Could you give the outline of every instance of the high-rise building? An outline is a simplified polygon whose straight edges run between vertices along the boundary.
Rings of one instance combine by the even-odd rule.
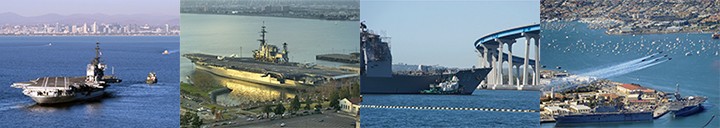
[[[95,22],[93,22],[92,29],[92,33],[95,34],[97,33],[97,23]]]
[[[87,27],[88,29],[87,24],[87,23],[84,23],[81,31],[83,33],[88,33],[87,29],[88,31]]]
[[[55,33],[60,33],[61,31],[61,27],[60,29],[59,23],[56,22],[55,27]]]
[[[77,30],[77,26],[76,25],[72,25],[71,32],[72,33],[77,33],[78,31]]]
[[[170,33],[169,30],[169,25],[167,24],[165,24],[165,33]]]

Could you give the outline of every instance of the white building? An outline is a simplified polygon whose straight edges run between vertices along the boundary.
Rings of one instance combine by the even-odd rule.
[[[590,107],[583,105],[572,105],[569,107],[572,112],[579,113],[590,113],[591,109]]]
[[[341,111],[351,113],[354,115],[358,115],[359,110],[360,106],[359,107],[360,99],[361,98],[353,98],[349,99],[345,98],[340,100],[339,99],[339,103],[340,109]]]

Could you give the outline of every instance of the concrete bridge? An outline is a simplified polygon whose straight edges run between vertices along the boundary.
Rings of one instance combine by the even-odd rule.
[[[539,81],[540,63],[540,35],[540,24],[531,24],[533,25],[528,25],[516,27],[488,34],[475,41],[474,46],[479,54],[479,66],[493,69],[488,75],[485,80],[481,82],[481,87],[485,89],[512,89],[516,88],[518,90],[534,90],[539,89],[538,85]],[[525,38],[525,43],[519,45],[525,45],[524,50],[518,52],[524,51],[525,57],[512,56],[515,51],[511,47],[518,42],[515,40]],[[534,60],[529,59],[530,48],[535,48],[535,55]],[[508,68],[507,75],[503,71],[503,63],[507,62]],[[507,47],[507,53],[503,52],[505,47]]]

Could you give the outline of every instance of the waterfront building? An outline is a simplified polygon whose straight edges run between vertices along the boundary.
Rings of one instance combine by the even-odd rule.
[[[572,105],[569,107],[571,112],[576,113],[590,113],[592,109],[590,107],[583,105]]]
[[[344,98],[339,101],[339,105],[341,109],[340,109],[341,111],[350,113],[354,115],[358,115],[359,109],[360,98],[352,98],[350,99]]]

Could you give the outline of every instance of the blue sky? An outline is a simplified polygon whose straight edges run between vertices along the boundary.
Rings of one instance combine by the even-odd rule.
[[[524,25],[539,23],[540,5],[539,0],[489,1],[453,0],[449,1],[429,0],[418,1],[402,0],[361,0],[360,4],[361,18],[368,25],[371,30],[391,37],[391,48],[393,56],[393,63],[399,63],[433,65],[439,65],[451,67],[468,68],[478,63],[477,55],[474,51],[473,42],[482,36],[493,32]],[[524,43],[524,40],[519,40],[513,47],[515,56],[524,56],[523,48],[520,42]]]
[[[37,16],[52,13],[63,15],[78,14],[93,14],[97,13],[113,15],[118,14],[149,14],[172,15],[179,15],[180,0],[3,0],[0,5],[0,13],[7,12],[12,12],[24,16]]]

